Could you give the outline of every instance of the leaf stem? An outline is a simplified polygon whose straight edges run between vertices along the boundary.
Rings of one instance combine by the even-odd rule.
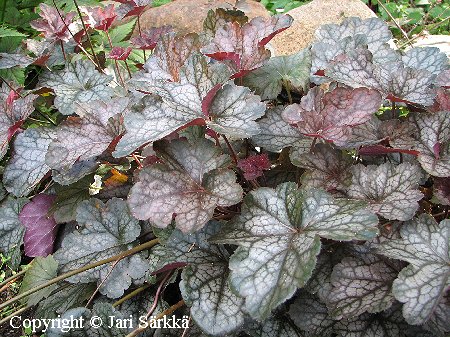
[[[1,326],[5,323],[9,321],[14,317],[17,316],[22,313],[31,308],[33,306],[25,306],[23,307],[9,315],[1,320],[0,321],[0,326]]]
[[[161,281],[157,289],[152,306],[148,311],[145,317],[146,319],[147,320],[148,320],[150,316],[154,311],[156,309],[160,293],[161,293],[163,287],[169,278],[172,273],[172,270],[171,270],[167,272],[167,273]]]
[[[25,269],[21,271],[16,273],[16,274],[6,279],[1,283],[0,284],[0,288],[2,288],[6,285],[12,281],[13,281],[26,273],[27,270]]]
[[[170,307],[159,314],[153,319],[151,321],[155,320],[156,321],[162,318],[167,315],[171,314],[172,313],[181,307],[185,305],[185,304],[184,300],[180,300],[180,301]],[[146,327],[141,327],[134,330],[129,334],[125,336],[128,337],[134,337],[138,335],[140,333],[146,330],[150,325],[151,324],[148,324],[144,326]]]
[[[283,83],[284,85],[288,96],[289,104],[293,104],[293,101],[291,93],[290,86],[289,82],[285,79],[283,79]]]
[[[140,13],[137,17],[137,24],[139,35],[142,39],[142,33],[141,29],[140,18],[141,14]],[[143,50],[144,64],[146,61],[146,53],[144,48]]]
[[[80,19],[83,27],[83,29],[86,34],[89,45],[92,53],[99,67],[100,63],[100,62],[96,54],[95,53],[92,42],[90,38],[90,35],[88,34],[86,26],[83,19],[81,11],[76,0],[73,0],[73,2],[75,6]],[[75,41],[75,37],[71,34],[73,37]],[[80,44],[79,44],[80,46],[82,45]]]
[[[126,59],[124,61],[129,77],[131,80],[132,74]]]
[[[120,259],[118,259],[112,264],[111,268],[101,282],[97,287],[94,292],[89,299],[85,306],[85,308],[87,308],[94,298],[95,296],[108,278],[111,274],[114,269],[117,265],[122,259],[121,257]]]
[[[136,296],[148,288],[152,286],[153,285],[148,283],[136,289],[132,292],[123,297],[114,303],[113,304],[112,306],[114,307],[118,307],[119,306],[129,299],[134,297]]]
[[[58,41],[60,42],[60,45],[64,60],[65,61],[67,61],[66,53],[65,52],[64,45],[62,40]]]
[[[120,71],[118,62],[115,58],[114,61],[117,73],[121,83],[124,88],[125,86],[125,84]],[[110,37],[109,32],[106,30],[105,32],[110,45],[111,51],[113,48],[113,46],[112,41]]]
[[[95,57],[97,61],[95,61],[92,57],[81,44],[76,39],[74,35],[71,31],[68,26],[65,22],[59,9],[56,4],[55,0],[52,0],[56,10],[63,23],[67,30],[74,40],[77,45],[85,54],[88,58],[98,69],[100,72],[104,73],[103,69],[100,67],[99,62],[97,57],[94,52],[94,57]],[[83,20],[81,18],[81,20],[83,24]],[[88,34],[88,38],[89,40],[89,36]]]
[[[238,159],[237,155],[232,146],[227,138],[223,133],[222,136],[224,140],[232,155],[233,160],[237,166],[238,160]]]
[[[407,44],[411,45],[412,47],[412,44],[407,34],[393,16],[388,10],[384,4],[379,0],[377,2],[383,9],[401,32],[406,40]]]
[[[63,274],[47,282],[35,287],[28,290],[11,299],[0,304],[0,310],[38,291],[65,279],[83,272],[97,267],[109,263],[114,262],[119,259],[132,255],[146,249],[150,248],[159,243],[159,239],[155,239],[150,241],[143,244],[137,246],[129,250],[116,255],[109,258],[105,259],[99,261],[71,271]]]

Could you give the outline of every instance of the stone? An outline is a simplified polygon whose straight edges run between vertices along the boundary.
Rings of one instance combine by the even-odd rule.
[[[144,30],[153,27],[159,27],[165,25],[171,25],[176,32],[183,34],[195,32],[201,32],[203,29],[203,22],[207,14],[210,9],[222,8],[233,9],[234,0],[176,0],[159,7],[147,9],[141,16],[141,29]],[[258,16],[269,17],[270,14],[261,3],[251,0],[245,0],[238,3],[237,8],[245,13],[251,19]],[[136,26],[133,36],[138,35],[138,31]]]
[[[309,3],[296,8],[286,13],[293,17],[294,21],[291,27],[277,35],[272,39],[271,44],[274,50],[276,56],[293,54],[307,47],[313,43],[314,39],[314,33],[321,25],[334,23],[339,24],[346,18],[355,16],[363,19],[376,17],[375,13],[360,0],[314,0]]]
[[[450,36],[446,35],[425,35],[416,39],[413,43],[413,47],[436,47],[440,49],[440,51],[444,53],[450,58]]]

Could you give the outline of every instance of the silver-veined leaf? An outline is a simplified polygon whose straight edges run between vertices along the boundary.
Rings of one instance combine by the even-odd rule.
[[[3,181],[6,189],[11,193],[18,197],[25,196],[29,194],[49,171],[50,167],[45,162],[45,157],[49,146],[54,136],[53,130],[46,128],[30,128],[18,135],[14,142],[14,150],[12,156],[6,165],[3,177]]]
[[[325,93],[320,87],[314,87],[307,95],[303,97],[300,104],[294,104],[290,105],[283,111],[282,116],[284,120],[290,124],[296,125],[301,133],[307,136],[322,138],[328,141],[332,141],[337,145],[344,144],[350,138],[352,131],[352,127],[368,121],[371,117],[379,108],[382,102],[380,94],[376,90],[372,90],[364,88],[352,89],[338,87],[331,91]]]
[[[24,97],[19,97],[11,100],[12,96],[16,96],[14,92],[12,93],[6,85],[1,87],[0,92],[1,109],[0,118],[0,160],[4,156],[8,148],[9,141],[20,128],[24,121],[34,110],[33,103],[37,96],[32,94],[30,94]]]
[[[365,208],[365,203],[343,199],[335,199],[321,189],[299,190],[294,182],[279,185],[276,189],[263,188],[250,192],[245,198],[241,215],[231,222],[214,240],[220,243],[230,243],[240,245],[230,259],[231,281],[233,288],[246,299],[245,306],[251,316],[258,319],[267,318],[272,310],[287,299],[291,297],[298,287],[303,287],[309,279],[316,264],[321,245],[320,236],[336,240],[370,239],[377,235],[378,231],[376,227],[378,220],[376,216]]]
[[[183,298],[190,307],[191,316],[197,325],[208,334],[219,335],[231,332],[241,326],[244,322],[244,314],[242,310],[244,300],[231,291],[228,279],[229,274],[228,263],[229,254],[223,246],[209,243],[208,239],[220,230],[221,224],[215,221],[210,221],[203,229],[193,234],[187,235],[178,230],[174,231],[165,244],[163,261],[159,262],[161,266],[174,263],[184,263],[189,264],[183,269],[180,287]]]
[[[295,165],[307,169],[307,170],[302,176],[301,181],[303,188],[310,188],[314,187],[318,188],[322,188],[328,191],[336,190],[341,191],[345,190],[349,184],[351,179],[350,169],[352,162],[350,156],[345,156],[343,152],[325,144],[316,144],[314,147],[312,152],[306,152],[297,151],[294,147],[290,153],[290,160]]]
[[[423,214],[403,225],[400,232],[402,239],[383,242],[379,248],[378,253],[397,259],[409,262],[411,264],[402,270],[394,282],[392,291],[397,300],[403,303],[403,314],[407,322],[414,325],[424,323],[429,319],[450,286],[450,257],[449,253],[450,233],[450,220],[443,220],[439,224],[429,215]]]
[[[446,54],[440,51],[440,49],[436,47],[421,47],[423,48],[416,47],[408,50],[402,58],[402,60],[406,66],[411,67],[417,69],[423,69],[428,71],[435,75],[439,75],[443,71],[448,69],[448,59]]]
[[[90,104],[80,104],[76,109],[77,113],[82,117],[69,117],[57,127],[55,138],[49,146],[46,156],[46,163],[52,168],[58,170],[68,170],[78,161],[82,161],[91,159],[103,153],[117,136],[121,134],[122,130],[120,120],[121,114],[125,112],[128,102],[128,98],[117,98],[109,100],[106,104],[98,100]]]
[[[125,201],[115,198],[110,199],[106,204],[97,199],[93,198],[78,205],[76,218],[80,228],[64,238],[60,249],[54,253],[54,257],[59,263],[59,272],[66,272],[83,266],[90,263],[116,255],[129,249],[140,233],[141,229],[137,220],[131,216]],[[111,298],[117,298],[123,295],[124,291],[131,285],[132,280],[141,278],[149,268],[140,253],[120,260],[111,271],[111,265],[105,265],[79,274],[68,279],[72,283],[87,283],[96,281],[101,284],[100,292]]]
[[[163,160],[165,164],[156,164],[145,168],[140,171],[137,182],[131,189],[128,199],[131,211],[140,220],[150,220],[156,227],[165,227],[170,224],[174,215],[176,227],[185,232],[192,232],[201,228],[211,219],[216,206],[230,206],[239,202],[242,197],[242,188],[236,181],[234,172],[226,168],[229,162],[229,157],[222,154],[220,149],[215,147],[213,143],[205,139],[201,139],[191,144],[187,141],[179,140],[163,144],[159,151],[159,155]]]
[[[267,111],[266,116],[257,122],[261,131],[259,134],[253,136],[252,139],[256,144],[258,146],[262,147],[266,150],[274,152],[281,151],[283,148],[291,146],[303,146],[308,143],[310,147],[311,140],[304,136],[299,130],[283,120],[282,115],[283,107],[277,107]]]
[[[0,241],[0,249],[6,257],[11,257],[11,263],[13,270],[20,264],[21,254],[20,248],[23,242],[23,239],[25,228],[21,223],[19,219],[19,215],[24,205],[29,201],[25,198],[21,198],[17,199],[9,196],[0,203],[0,237],[2,238]]]
[[[376,313],[387,309],[391,306],[395,299],[391,292],[392,283],[401,269],[402,265],[399,261],[390,261],[386,262],[374,254],[364,253],[356,257],[347,257],[335,266],[331,275],[331,283],[332,287],[327,299],[327,306],[329,307],[331,316],[335,319],[348,319],[359,315],[365,312]]]
[[[404,221],[409,220],[413,217],[419,206],[418,201],[422,199],[423,195],[418,189],[419,183],[422,178],[422,173],[419,166],[407,163],[403,163],[397,166],[389,163],[386,163],[378,166],[370,165],[366,167],[360,164],[352,167],[353,180],[348,190],[348,195],[353,198],[367,201],[374,212],[383,217],[390,220],[400,220]]]
[[[67,63],[65,68],[59,71],[43,73],[40,77],[40,85],[53,89],[56,95],[54,103],[59,112],[65,115],[70,115],[76,113],[76,106],[80,103],[90,104],[97,100],[107,103],[113,95],[113,89],[109,85],[113,77],[99,73],[95,68],[94,64],[87,60],[79,60],[74,63]]]

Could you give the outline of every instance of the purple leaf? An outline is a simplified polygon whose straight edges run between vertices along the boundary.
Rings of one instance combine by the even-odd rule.
[[[19,219],[26,229],[25,233],[24,242],[25,254],[30,257],[43,256],[45,257],[53,252],[53,246],[57,231],[57,225],[53,217],[49,215],[49,211],[56,197],[52,195],[39,194],[33,198],[31,202],[24,206],[19,215]]]
[[[351,127],[367,122],[378,109],[381,103],[381,96],[377,91],[365,88],[351,89],[339,87],[331,91],[326,93],[319,87],[315,87],[307,95],[303,97],[300,104],[294,104],[287,107],[282,114],[284,120],[291,124],[296,124],[300,132],[309,137],[318,137],[333,142],[337,145],[344,144],[351,136],[352,132]]]
[[[33,28],[43,33],[46,38],[50,40],[59,41],[68,41],[70,37],[68,27],[72,21],[76,14],[74,12],[70,12],[63,16],[64,21],[62,20],[60,15],[57,9],[51,6],[44,4],[40,4],[41,14],[40,12],[41,19],[34,20],[30,24]]]
[[[264,47],[275,35],[289,28],[293,20],[289,15],[276,15],[269,18],[258,17],[241,26],[236,22],[229,22],[217,30],[214,39],[203,50],[204,54],[214,59],[225,62],[230,68],[234,74],[231,78],[236,78],[241,77],[250,71],[263,65],[266,60],[270,58],[270,51]]]
[[[167,34],[173,31],[172,26],[167,26],[157,27],[158,28],[153,27],[142,31],[140,35],[135,37],[130,40],[131,43],[141,49],[146,50],[152,50],[156,47],[157,43],[163,35]]]
[[[115,20],[117,16],[114,5],[112,4],[105,7],[95,7],[91,8],[87,7],[83,9],[88,16],[87,22],[96,29],[104,31],[107,31]]]
[[[263,171],[270,169],[271,163],[266,153],[263,154],[250,156],[247,158],[239,160],[237,165],[244,173],[245,179],[249,180],[253,180],[263,175]]]

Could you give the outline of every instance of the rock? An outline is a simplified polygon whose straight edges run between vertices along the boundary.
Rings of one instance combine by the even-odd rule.
[[[440,49],[440,51],[444,53],[450,58],[450,36],[446,35],[425,35],[421,37],[420,37],[414,42],[413,43],[413,47],[436,47]]]
[[[314,0],[311,2],[294,9],[288,12],[294,19],[293,25],[288,29],[280,33],[272,39],[271,44],[274,49],[276,56],[283,55],[289,55],[297,52],[310,45],[314,40],[314,33],[321,25],[333,23],[340,23],[346,18],[356,16],[365,19],[377,16],[361,1],[359,0]]]
[[[150,8],[143,13],[141,17],[141,29],[145,29],[153,27],[159,27],[165,25],[170,25],[174,27],[175,31],[184,34],[194,32],[199,32],[203,30],[203,22],[207,15],[209,9],[224,8],[233,9],[234,0],[177,0],[155,8]],[[245,13],[250,19],[256,17],[261,16],[268,17],[270,14],[261,3],[251,0],[246,0],[238,4],[237,8]],[[132,35],[138,35],[137,27]]]

